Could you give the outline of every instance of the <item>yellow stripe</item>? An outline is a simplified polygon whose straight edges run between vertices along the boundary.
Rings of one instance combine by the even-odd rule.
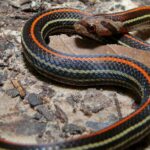
[[[108,72],[106,73],[112,73],[114,74],[123,76],[129,79],[138,85],[138,88],[139,86],[142,94],[142,98],[144,95],[144,90],[142,86],[136,79],[131,76],[130,76],[127,74],[123,73],[119,71],[111,70],[79,70],[75,69],[77,70],[73,69],[63,68],[59,66],[56,66],[56,65],[45,62],[45,60],[40,59],[40,58],[30,51],[30,49],[29,49],[24,41],[25,40],[22,40],[24,45],[26,48],[26,49],[31,56],[41,63],[43,63],[45,65],[50,67],[51,68],[57,69],[58,70],[65,71],[71,73],[78,73],[83,74],[98,73],[102,73],[100,74]]]
[[[121,138],[126,135],[130,132],[134,130],[139,127],[140,127],[147,122],[150,121],[150,116],[147,116],[145,119],[138,123],[133,126],[130,127],[120,133],[116,135],[111,138],[109,138],[105,140],[95,143],[82,146],[74,148],[64,149],[65,150],[86,150],[91,148],[95,148],[101,146],[103,146],[112,142],[116,140]],[[127,138],[126,142],[130,141],[130,138]],[[136,135],[138,136],[137,134],[135,135],[133,135],[133,139],[134,137],[135,136],[136,138]],[[146,127],[149,128],[150,128],[150,126]]]
[[[51,24],[58,22],[70,21],[74,21],[75,22],[79,21],[79,19],[71,18],[67,18],[63,19],[58,19],[47,22],[44,26],[41,31],[42,34],[46,28],[47,27]]]
[[[136,88],[134,87],[136,86],[131,86],[133,85],[129,84],[126,82],[120,80],[114,79],[108,79],[109,82],[116,82],[118,86],[119,85],[123,87],[127,87],[125,88],[131,89],[131,87],[133,91],[133,89],[138,93],[136,94],[141,95],[141,98],[143,98],[143,94],[144,94],[142,90],[141,92]],[[79,82],[77,83],[81,82],[79,83],[84,82],[99,82],[99,83],[108,80],[106,79],[88,79],[90,80],[86,79],[82,80],[81,79],[77,79],[67,78],[68,82],[70,81],[70,82],[74,81],[75,82]],[[52,75],[62,79],[67,79],[62,77],[61,77],[49,72],[45,70],[44,70],[35,64],[34,65],[37,69],[38,67],[37,72],[38,72],[43,75],[47,77],[48,79],[50,74],[51,75]],[[29,60],[28,61],[32,63],[29,58],[27,58],[27,56],[25,57]],[[42,73],[44,72],[45,74]],[[141,91],[141,86],[140,89]],[[59,81],[60,83],[60,80]],[[128,86],[125,86],[126,85]]]
[[[123,22],[125,24],[123,25],[130,24],[131,23],[140,21],[142,19],[146,18],[150,18],[150,14],[149,14],[139,17],[128,20]]]
[[[119,145],[116,145],[109,149],[107,150],[114,150],[124,145],[130,141],[135,139],[136,138],[142,136],[147,130],[147,133],[149,128],[150,130],[150,126],[147,126],[147,127],[142,130],[143,131],[136,133],[138,134],[134,134],[133,136],[127,138],[127,140],[123,141],[124,142],[117,144]]]
[[[38,61],[41,63],[43,63],[45,65],[58,70],[65,71],[71,73],[69,72],[74,73],[86,74],[95,73],[107,73],[105,72],[109,73],[113,73],[114,74],[123,76],[131,80],[136,83],[139,87],[143,87],[142,86],[136,79],[131,76],[130,76],[127,74],[123,73],[119,71],[111,70],[79,70],[75,69],[77,70],[72,69],[64,68],[57,66],[56,65],[45,62],[45,60],[40,59],[40,58],[30,51],[24,41],[23,40],[24,46],[25,44],[26,49],[32,56],[33,57]],[[143,88],[141,88],[142,96],[143,98]]]
[[[110,83],[111,81],[114,82],[118,82],[118,85],[122,86],[127,87],[123,85],[126,85],[124,84],[128,85],[128,87],[132,86],[132,87],[138,94],[139,96],[140,94],[142,99],[144,95],[144,92],[142,86],[138,81],[137,84],[139,83],[138,87],[139,86],[140,87],[140,91],[136,88],[130,84],[129,84],[126,82],[120,80],[110,79],[109,80]],[[106,81],[108,79],[86,79],[80,80],[82,79],[76,79],[76,80],[71,78],[67,78],[68,81],[83,82],[90,82],[88,81],[93,82],[95,81],[96,82]],[[45,70],[42,69],[44,68],[41,68],[35,64],[34,65],[35,67],[39,69],[40,70],[37,70],[39,73],[49,78],[49,76],[47,74],[48,74],[55,75],[53,74]],[[28,61],[32,64],[32,63],[28,56],[26,55],[25,55]],[[56,75],[55,76],[59,78],[65,79],[67,79]],[[43,74],[43,70],[45,73],[45,74]]]
[[[61,26],[56,26],[51,28],[45,33],[44,38],[45,39],[46,38],[49,32],[55,33],[53,30],[57,29],[59,27],[63,27]],[[70,28],[68,27],[72,27],[73,26],[67,25],[64,26]],[[44,31],[43,29],[42,36]],[[54,32],[52,32],[52,31],[53,31]]]

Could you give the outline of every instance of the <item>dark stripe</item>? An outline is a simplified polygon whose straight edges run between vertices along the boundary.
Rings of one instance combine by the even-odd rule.
[[[109,14],[105,14],[105,17],[109,19],[112,19],[114,21],[121,21],[122,22],[133,19],[134,18],[140,17],[145,15],[150,14],[150,10],[149,9],[147,10],[143,10],[132,12],[127,13],[129,14],[123,14],[117,15],[117,14],[119,13],[115,13],[116,15],[115,15]]]
[[[143,24],[147,23],[148,24],[147,22],[149,21],[150,23],[150,17],[149,16],[142,19],[140,19],[136,21],[134,21],[130,23],[126,23],[124,26],[124,27],[128,27],[133,26],[139,24]]]
[[[114,33],[118,33],[117,29],[110,23],[105,21],[101,21],[101,25],[104,25],[102,26],[108,29],[109,29],[110,32]]]

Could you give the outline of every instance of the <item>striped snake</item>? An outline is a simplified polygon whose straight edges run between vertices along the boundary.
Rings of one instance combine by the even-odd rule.
[[[136,93],[140,100],[140,105],[134,112],[115,123],[99,131],[86,135],[81,136],[70,140],[51,144],[35,145],[19,144],[0,139],[0,145],[3,147],[18,150],[57,150],[61,149],[66,150],[81,150],[94,149],[109,150],[124,149],[146,136],[150,130],[150,69],[141,63],[130,58],[122,56],[106,54],[82,55],[67,54],[56,50],[50,47],[46,43],[46,38],[50,35],[54,35],[62,33],[68,34],[73,33],[87,36],[91,38],[98,39],[102,36],[108,36],[113,35],[113,36],[106,38],[111,40],[116,38],[119,34],[118,42],[124,45],[147,51],[150,51],[150,44],[146,43],[143,41],[128,34],[128,32],[139,29],[148,28],[150,27],[150,6],[145,6],[118,13],[111,14],[95,15],[94,16],[85,12],[76,9],[68,8],[64,8],[54,9],[37,14],[27,21],[22,32],[22,44],[24,48],[24,54],[26,58],[37,71],[43,75],[57,81],[67,84],[80,86],[101,85],[115,85],[127,88]]]

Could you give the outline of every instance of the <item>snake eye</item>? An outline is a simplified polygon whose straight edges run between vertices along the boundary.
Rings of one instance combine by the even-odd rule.
[[[96,26],[94,25],[88,25],[87,29],[89,33],[90,32],[91,33],[95,33],[96,31]]]

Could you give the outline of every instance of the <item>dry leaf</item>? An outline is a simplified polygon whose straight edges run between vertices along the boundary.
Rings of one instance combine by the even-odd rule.
[[[50,46],[55,49],[62,52],[67,53],[74,54],[78,55],[77,54],[113,54],[127,56],[141,62],[149,67],[150,67],[150,52],[145,51],[133,48],[130,48],[115,44],[100,45],[102,44],[98,42],[91,39],[85,39],[81,37],[77,36],[73,36],[69,37],[66,35],[62,35],[60,36],[55,36],[51,37],[51,41]]]

